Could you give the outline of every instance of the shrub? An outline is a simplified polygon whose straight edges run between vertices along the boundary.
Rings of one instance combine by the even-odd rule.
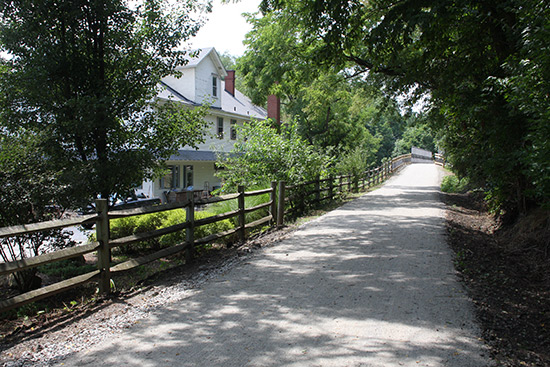
[[[111,238],[118,238],[134,234],[151,231],[175,225],[186,221],[186,213],[184,209],[171,210],[171,211],[149,214],[126,218],[116,219],[111,222]],[[123,246],[117,248],[118,253],[125,254],[129,254],[144,253],[176,245],[184,242],[186,238],[186,230],[179,231],[149,240]],[[195,228],[195,239],[197,239],[234,228],[236,224],[236,218],[232,218]],[[195,212],[195,220],[206,218],[232,210],[237,208],[236,200],[232,200],[224,203],[230,203],[234,202],[234,209],[232,204],[224,205],[216,204],[207,210]],[[249,206],[258,205],[252,203],[252,200],[247,200]],[[250,213],[250,217],[254,218],[254,213]]]
[[[234,227],[229,219],[195,228],[195,232],[194,234],[196,240],[207,236],[216,233],[228,230]],[[159,240],[162,247],[168,247],[185,242],[186,236],[186,231],[184,230],[162,236]],[[170,226],[185,222],[186,218],[185,210],[174,210],[170,214],[163,223],[163,227]],[[206,218],[218,214],[209,210],[207,211],[195,211],[195,220]]]
[[[113,239],[124,237],[135,234],[145,232],[152,231],[163,227],[163,224],[168,216],[168,212],[161,212],[125,218],[116,219],[111,221],[110,230],[110,237]],[[117,248],[116,251],[123,254],[128,254],[144,252],[153,250],[157,250],[161,248],[160,238],[154,238],[149,240],[136,243],[129,245],[125,245]]]
[[[84,264],[79,262],[78,259],[67,259],[60,261],[43,265],[38,268],[38,272],[46,274],[52,276],[59,277],[63,279],[67,279],[90,272],[98,268],[94,265]]]
[[[450,175],[443,178],[441,185],[441,191],[448,193],[462,193],[467,191],[469,186],[469,181],[467,178],[463,178],[459,179],[456,175]]]
[[[270,121],[256,121],[239,127],[239,138],[231,155],[219,155],[217,164],[225,168],[216,174],[225,181],[224,189],[228,192],[235,192],[239,185],[244,185],[248,188],[267,186],[273,181],[285,180],[287,184],[294,184],[314,179],[319,175],[325,174],[330,162],[330,157],[300,137],[297,131],[297,123],[289,122],[280,127],[280,132],[271,125]]]

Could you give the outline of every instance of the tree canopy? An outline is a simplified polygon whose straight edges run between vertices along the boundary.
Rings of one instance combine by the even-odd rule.
[[[530,204],[549,204],[550,146],[548,139],[548,79],[550,55],[547,51],[550,4],[541,0],[520,1],[516,0],[441,0],[428,2],[409,0],[398,1],[380,0],[371,1],[315,0],[263,0],[262,9],[266,16],[280,18],[295,25],[293,35],[304,45],[315,45],[315,49],[302,60],[312,68],[325,68],[363,72],[388,93],[398,96],[407,95],[412,100],[428,96],[428,103],[425,109],[429,114],[432,126],[439,131],[446,154],[459,174],[469,176],[471,180],[486,188],[497,205],[510,211],[526,211]]]
[[[381,146],[387,147],[385,158],[392,152],[395,138],[394,133],[384,134],[382,130],[388,131],[387,126],[375,124],[372,115],[363,111],[374,108],[378,113],[397,123],[393,118],[401,115],[379,101],[386,98],[381,91],[374,88],[361,77],[355,77],[352,72],[328,65],[322,68],[315,66],[315,60],[322,47],[322,43],[316,40],[303,41],[301,36],[306,30],[305,26],[294,21],[292,15],[282,12],[271,12],[263,16],[249,15],[249,20],[253,25],[253,29],[247,36],[245,42],[248,46],[248,50],[237,62],[237,68],[243,81],[243,87],[255,103],[263,104],[270,93],[280,96],[284,120],[296,120],[298,133],[311,144],[325,150],[329,149],[335,154],[344,154],[360,147],[367,151],[371,164]]]
[[[14,131],[22,127],[29,133],[40,134],[40,148],[51,166],[64,169],[60,180],[71,188],[73,196],[88,200],[98,195],[105,197],[128,190],[159,169],[159,163],[179,147],[187,144],[192,146],[202,139],[202,116],[206,110],[185,111],[170,103],[153,105],[160,79],[173,72],[175,66],[186,63],[186,52],[181,50],[181,43],[196,33],[200,24],[189,15],[196,9],[195,2],[184,0],[167,3],[160,0],[147,0],[130,4],[121,0],[62,0],[5,1],[0,0],[0,49],[9,55],[0,74],[0,117],[4,131]]]

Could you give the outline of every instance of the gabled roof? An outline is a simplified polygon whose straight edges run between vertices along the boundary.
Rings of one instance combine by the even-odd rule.
[[[234,96],[225,90],[225,83],[224,78],[228,75],[214,47],[200,49],[198,53],[195,57],[189,58],[189,63],[179,68],[181,70],[195,67],[203,61],[207,57],[211,57],[217,69],[221,68],[223,72],[220,72],[222,93],[220,94],[221,102],[221,108],[217,107],[210,107],[214,110],[217,110],[223,113],[231,115],[239,115],[246,118],[267,119],[267,112],[264,108],[254,105],[249,98],[236,89]],[[182,103],[191,106],[200,106],[201,104],[194,101],[187,97],[173,85],[168,84],[166,81],[161,81],[162,88],[157,97],[161,99],[168,99]]]
[[[184,69],[196,67],[199,64],[207,57],[210,56],[219,74],[222,79],[228,75],[215,48],[209,47],[190,51],[187,57],[187,64],[176,68],[179,69]],[[195,54],[195,56],[191,57],[192,54]]]

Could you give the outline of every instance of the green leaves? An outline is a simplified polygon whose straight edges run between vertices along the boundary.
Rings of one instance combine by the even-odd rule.
[[[327,156],[317,151],[315,147],[309,144],[298,135],[296,123],[291,123],[283,125],[280,132],[271,125],[271,121],[255,121],[249,124],[245,124],[238,132],[239,139],[232,154],[228,157],[220,156],[217,164],[225,168],[217,173],[225,181],[224,190],[235,191],[238,185],[244,185],[248,187],[268,187],[271,181],[285,180],[289,185],[313,179],[319,175],[326,174],[330,160]]]
[[[71,196],[87,201],[99,194],[104,197],[127,191],[155,172],[162,160],[167,158],[179,147],[187,145],[193,146],[203,139],[202,131],[205,108],[196,111],[180,110],[171,105],[153,110],[150,104],[156,96],[158,83],[164,77],[174,72],[174,66],[184,64],[185,52],[180,50],[180,44],[196,33],[201,23],[192,20],[191,13],[196,7],[193,1],[177,1],[169,4],[159,0],[145,0],[131,7],[122,0],[98,1],[93,0],[57,1],[45,0],[23,1],[0,1],[0,46],[14,57],[5,61],[0,77],[2,127],[13,130],[21,126],[29,133],[42,135],[41,147],[50,164],[63,173],[59,180],[71,188]]]
[[[550,74],[549,33],[550,6],[541,0],[469,1],[444,0],[440,1],[346,1],[336,0],[278,1],[264,0],[262,9],[270,16],[292,20],[296,30],[296,43],[314,45],[314,52],[302,56],[301,62],[306,63],[313,69],[359,72],[369,70],[369,78],[388,96],[429,97],[429,118],[437,131],[446,154],[460,174],[489,190],[502,206],[510,211],[526,211],[530,205],[548,205],[550,193],[547,179],[550,175],[548,133],[550,101],[548,97]],[[376,136],[385,142],[387,129],[381,128]],[[404,136],[405,140],[412,140],[413,136]]]

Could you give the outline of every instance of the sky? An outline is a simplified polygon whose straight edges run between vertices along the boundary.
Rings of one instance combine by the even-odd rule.
[[[205,15],[208,20],[199,31],[196,37],[190,39],[189,44],[191,48],[195,48],[214,47],[221,54],[227,52],[234,56],[240,56],[245,52],[245,47],[242,43],[246,34],[250,31],[252,27],[241,14],[244,13],[256,13],[261,0],[242,0],[235,2],[221,3],[221,0],[213,0],[213,8],[211,13]]]

